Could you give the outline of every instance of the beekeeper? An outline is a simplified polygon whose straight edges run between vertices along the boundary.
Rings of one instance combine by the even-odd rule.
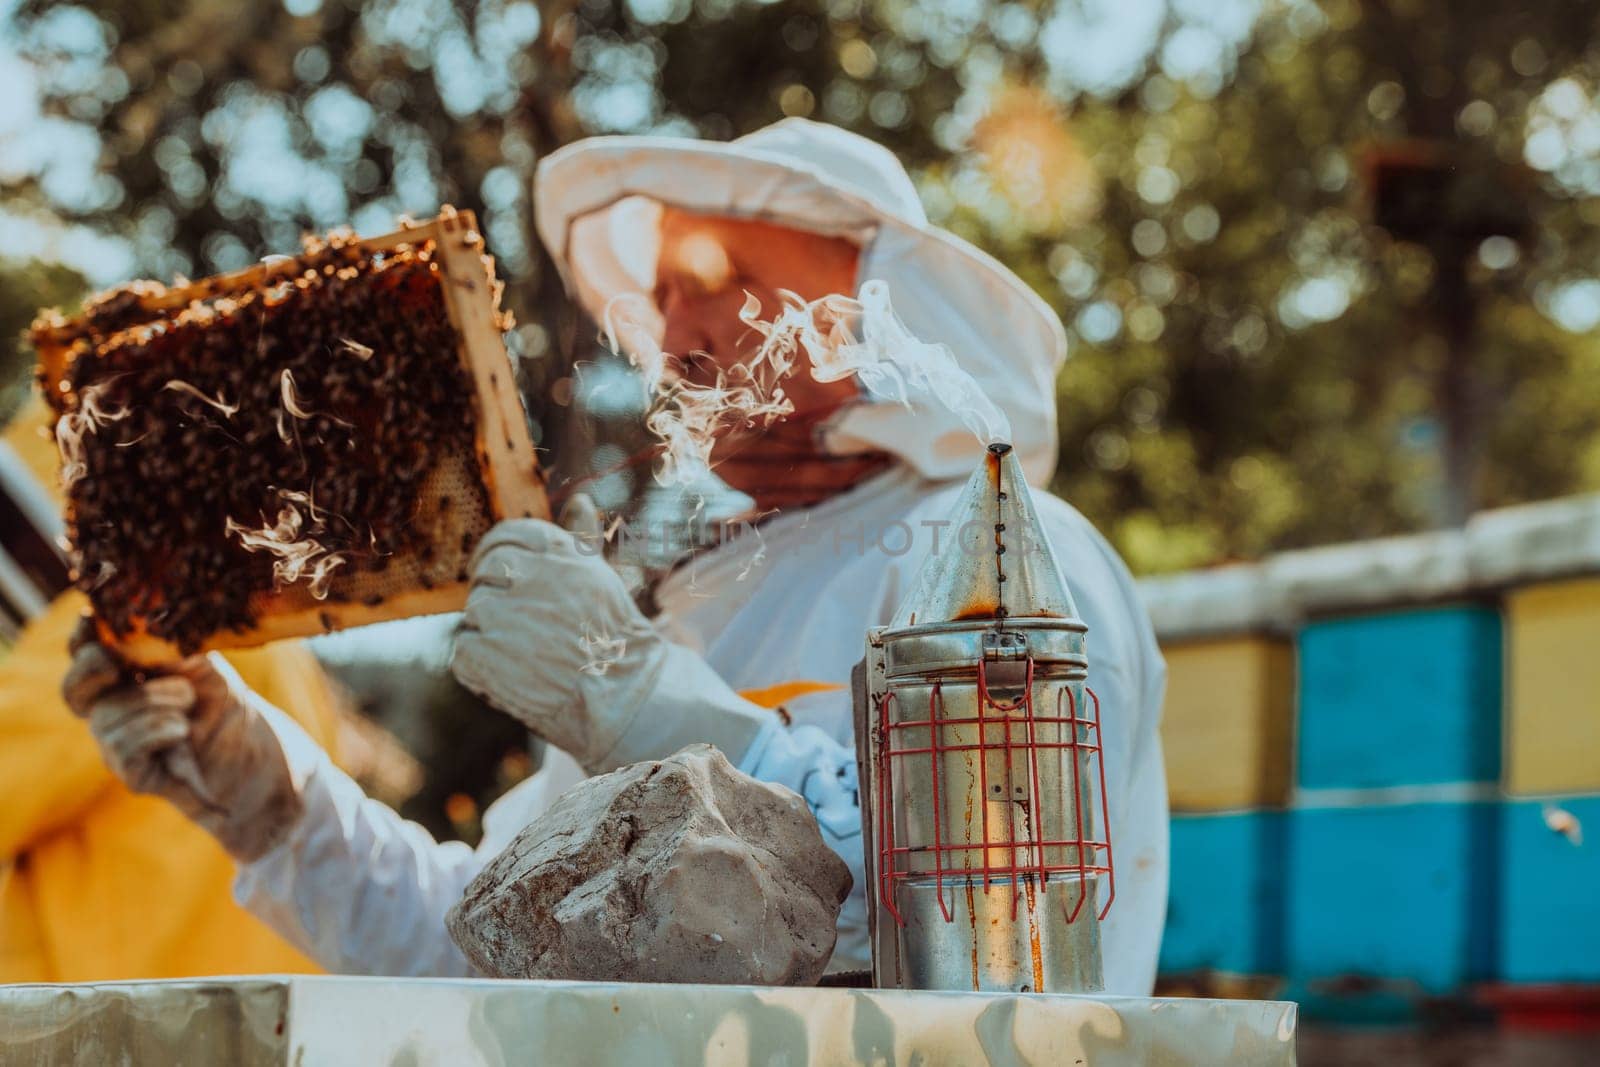
[[[983,447],[955,410],[914,396],[910,406],[864,393],[854,381],[817,384],[802,369],[783,384],[796,410],[779,426],[722,442],[717,473],[769,513],[753,535],[729,540],[680,566],[655,589],[659,615],[647,620],[602,559],[552,524],[520,519],[495,526],[479,547],[452,666],[459,680],[566,752],[489,809],[480,848],[436,841],[363,793],[279,715],[203,659],[141,685],[130,682],[95,644],[80,649],[67,689],[95,726],[110,762],[138,787],[167,795],[215,833],[240,861],[237,897],[332,970],[445,976],[468,971],[441,922],[471,876],[568,782],[701,740],[718,745],[741,770],[800,792],[857,881],[841,920],[835,967],[866,966],[863,878],[848,681],[869,627],[886,623],[936,539]],[[748,291],[772,308],[780,288],[810,298],[884,282],[901,317],[921,340],[945,344],[1010,422],[1010,436],[1033,485],[1047,483],[1057,455],[1054,379],[1066,352],[1063,328],[1048,306],[997,261],[927,222],[910,179],[891,153],[865,139],[821,124],[789,119],[727,145],[654,137],[594,137],[551,155],[538,168],[535,209],[542,238],[583,307],[599,322],[623,302],[639,310],[619,341],[687,355],[675,372],[706,381],[750,353],[751,333],[736,317]],[[1129,574],[1103,539],[1068,505],[1040,491],[1037,508],[1089,631],[1090,683],[1102,699],[1111,828],[1117,851],[1118,895],[1103,933],[1107,990],[1139,995],[1152,989],[1167,892],[1167,808],[1157,727],[1165,670]],[[151,753],[188,739],[213,797],[203,803]]]

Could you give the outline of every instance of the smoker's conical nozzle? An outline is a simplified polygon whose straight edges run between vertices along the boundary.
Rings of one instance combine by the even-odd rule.
[[[890,628],[933,623],[1006,618],[1077,618],[1076,607],[1040,523],[1020,464],[1010,444],[992,444],[983,463],[971,476],[932,555],[923,564],[910,595],[903,601]]]

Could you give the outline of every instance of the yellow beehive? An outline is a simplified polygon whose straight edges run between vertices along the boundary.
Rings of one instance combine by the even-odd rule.
[[[1504,774],[1507,791],[1519,795],[1600,791],[1600,655],[1596,651],[1596,638],[1600,633],[1600,578],[1538,584],[1507,593],[1505,604],[1507,635],[1507,708],[1504,723]]]
[[[1171,809],[1175,811],[1198,812],[1281,806],[1286,802],[1291,774],[1292,651],[1286,640],[1255,635],[1174,643],[1163,648],[1169,671],[1162,729]]]

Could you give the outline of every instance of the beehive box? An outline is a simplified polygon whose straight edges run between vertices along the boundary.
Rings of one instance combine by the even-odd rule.
[[[1240,813],[1175,815],[1171,822],[1169,903],[1160,951],[1160,970],[1163,975],[1191,975],[1197,972],[1216,972],[1236,976],[1276,975],[1283,969],[1284,876],[1288,816],[1282,812],[1258,811]]]
[[[1505,717],[1505,784],[1508,792],[1522,797],[1559,793],[1600,793],[1600,658],[1594,654],[1596,632],[1600,632],[1600,579],[1589,578],[1537,584],[1510,591],[1506,598],[1507,652],[1507,703]]]
[[[1385,999],[1415,1002],[1426,996],[1446,994],[1490,975],[1499,875],[1494,837],[1500,811],[1495,804],[1441,802],[1296,809],[1288,815],[1284,950],[1291,992],[1313,1013],[1358,1019],[1405,1008],[1401,1002],[1384,1006]]]
[[[1460,604],[1323,620],[1308,624],[1299,632],[1297,784],[1301,790],[1341,790],[1495,782],[1499,779],[1502,690],[1501,622],[1496,608],[1477,604]]]
[[[1600,833],[1600,796],[1587,795],[1512,802],[1504,805],[1500,840],[1503,899],[1497,911],[1497,977],[1513,983],[1600,983],[1600,916],[1595,907],[1597,889],[1600,885],[1600,851],[1594,840]]]
[[[1291,749],[1294,671],[1290,644],[1276,637],[1251,635],[1168,643],[1162,650],[1169,670],[1161,727],[1171,807],[1174,812],[1213,812],[1281,806],[1287,801],[1291,776]]]
[[[132,662],[151,663],[207,649],[245,646],[389,619],[455,610],[465,602],[468,560],[477,540],[495,520],[515,516],[548,517],[549,509],[506,349],[497,282],[471,213],[445,209],[438,218],[365,241],[345,233],[308,241],[301,257],[276,257],[246,270],[172,288],[138,282],[97,298],[77,319],[46,315],[33,328],[41,384],[54,410],[77,581],[91,599],[102,636]]]

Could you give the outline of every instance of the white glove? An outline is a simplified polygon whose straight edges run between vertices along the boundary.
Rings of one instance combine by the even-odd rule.
[[[92,623],[73,635],[73,659],[61,687],[66,704],[87,721],[108,767],[134,792],[163,796],[216,838],[235,859],[246,863],[258,858],[287,836],[301,813],[302,803],[280,743],[254,702],[260,700],[219,656],[196,656],[161,669],[135,672],[94,639]]]
[[[715,744],[736,765],[773,716],[735,694],[697,654],[664,640],[635,605],[622,582],[602,558],[596,540],[581,542],[555,525],[538,520],[516,519],[500,522],[481,540],[472,562],[471,590],[455,643],[451,669],[461,685],[525,724],[531,731],[570,753],[589,774],[602,773],[640,760],[665,758],[688,743]]]

